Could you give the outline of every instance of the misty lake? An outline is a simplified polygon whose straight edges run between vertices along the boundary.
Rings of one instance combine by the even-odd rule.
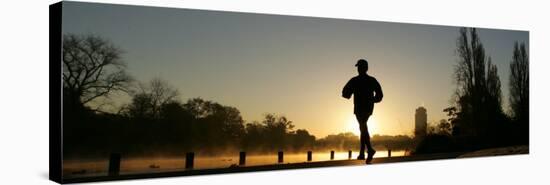
[[[160,172],[181,171],[185,170],[185,156],[180,157],[160,157],[138,158],[126,158],[122,157],[120,167],[120,174],[156,173]],[[64,160],[63,165],[63,174],[66,178],[96,176],[106,176],[108,168],[108,158],[103,159],[83,160]],[[203,157],[196,155],[194,161],[194,169],[204,169],[227,168],[233,165],[237,165],[239,161],[239,156],[238,155],[212,156],[207,156]],[[248,154],[246,157],[246,164],[243,166],[252,166],[277,164],[277,154],[269,155],[260,155]],[[294,153],[284,154],[284,163],[300,163],[307,162],[307,153]],[[330,152],[313,152],[312,157],[312,162],[323,161],[330,161]],[[334,160],[348,160],[348,152],[335,152]],[[406,155],[406,151],[392,151],[391,156],[402,156]],[[383,157],[387,157],[388,153],[380,150],[376,153],[375,158]],[[352,159],[356,158],[358,154],[355,150],[352,154]]]

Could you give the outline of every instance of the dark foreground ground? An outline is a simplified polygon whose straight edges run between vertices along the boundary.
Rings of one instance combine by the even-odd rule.
[[[311,162],[297,163],[284,163],[271,165],[253,166],[235,167],[215,169],[187,170],[172,172],[165,172],[141,174],[128,174],[112,176],[84,177],[65,179],[64,178],[63,183],[90,182],[97,181],[122,180],[133,179],[167,177],[210,174],[230,173],[243,172],[268,171],[274,170],[297,169],[342,166],[347,166],[366,165],[364,160],[334,160],[330,161]],[[513,147],[508,147],[488,149],[472,152],[441,153],[437,154],[429,154],[409,156],[397,157],[375,158],[371,165],[398,162],[418,161],[442,159],[477,157],[505,155],[520,154],[529,154],[529,146],[515,146]]]

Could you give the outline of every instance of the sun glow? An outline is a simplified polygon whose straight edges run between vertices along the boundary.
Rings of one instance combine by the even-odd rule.
[[[360,135],[360,132],[359,125],[354,114],[353,116],[353,114],[349,116],[347,120],[347,131],[352,133],[358,136]],[[373,136],[374,134],[378,134],[378,128],[377,130],[378,124],[375,116],[371,116],[368,121],[367,123],[368,129],[370,136]]]

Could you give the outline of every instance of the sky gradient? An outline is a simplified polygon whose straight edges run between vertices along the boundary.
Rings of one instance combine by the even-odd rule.
[[[348,80],[357,74],[354,64],[360,57],[369,60],[369,74],[378,79],[384,92],[384,98],[381,103],[375,105],[374,115],[369,122],[369,129],[376,134],[412,134],[414,127],[414,110],[422,104],[427,110],[429,123],[447,118],[442,110],[448,106],[455,87],[452,80],[453,68],[457,60],[455,51],[459,28],[456,27],[335,19],[193,10],[186,9],[160,8],[65,2],[63,12],[63,33],[86,34],[95,34],[109,40],[124,51],[123,60],[128,64],[128,71],[136,80],[144,82],[156,77],[164,79],[179,90],[181,100],[185,102],[189,98],[198,97],[238,108],[246,122],[261,120],[264,113],[275,113],[285,115],[300,129],[306,129],[318,137],[349,131],[357,133],[359,129],[353,115],[353,102],[341,97],[342,88]],[[529,46],[529,32],[488,29],[480,29],[479,34],[488,54],[497,66],[502,85],[504,107],[507,111],[509,66],[515,41],[525,42]]]

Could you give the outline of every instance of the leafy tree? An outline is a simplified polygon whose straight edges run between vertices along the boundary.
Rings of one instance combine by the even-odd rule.
[[[452,132],[452,128],[451,123],[444,119],[441,119],[439,122],[434,125],[429,127],[429,134],[450,135],[448,136],[450,136]]]
[[[269,141],[268,142],[272,144],[275,148],[279,148],[280,149],[284,148],[287,142],[287,136],[286,138],[287,133],[291,132],[294,127],[294,126],[290,120],[283,116],[278,116],[274,114],[266,114],[263,121],[262,122],[266,127],[266,135]]]
[[[485,51],[475,28],[468,29],[462,27],[459,31],[459,36],[457,40],[457,49],[458,61],[455,66],[454,79],[457,86],[455,93],[455,99],[453,109],[445,109],[456,116],[452,121],[454,121],[453,126],[457,127],[455,134],[470,136],[481,136],[491,132],[491,128],[504,116],[502,112],[501,103],[501,87],[496,65],[492,64],[491,58],[486,56]]]
[[[266,151],[286,149],[297,150],[304,148],[312,149],[315,144],[315,136],[311,135],[307,130],[303,129],[293,130],[294,126],[290,120],[284,116],[269,113],[265,115],[261,122],[256,121],[249,123],[247,123],[245,128],[246,132],[242,143],[244,148],[251,149],[257,149]]]
[[[202,118],[209,116],[212,112],[211,107],[213,102],[202,100],[204,99],[198,98],[193,98],[191,99],[190,99],[183,105],[185,109],[191,113],[194,117],[195,119]]]
[[[332,149],[345,150],[354,149],[358,147],[359,139],[359,137],[350,132],[345,132],[347,133],[332,134],[320,139],[316,142],[317,147],[324,149]]]
[[[222,104],[204,100],[200,98],[194,98],[187,101],[183,106],[186,111],[195,119],[194,124],[197,129],[196,132],[196,139],[208,146],[222,146],[231,144],[234,145],[239,145],[245,132],[244,125],[244,121],[238,109],[234,107],[221,105]]]
[[[297,129],[292,135],[292,142],[294,146],[295,149],[299,149],[305,147],[309,147],[310,149],[314,143],[316,138],[307,131],[308,130],[302,129]]]
[[[248,123],[246,124],[245,129],[246,134],[245,134],[242,145],[243,145],[243,148],[248,149],[256,148],[257,149],[264,149],[264,147],[266,147],[267,143],[265,142],[266,138],[264,134],[266,129],[264,128],[266,127],[257,121],[253,121],[255,122]]]

